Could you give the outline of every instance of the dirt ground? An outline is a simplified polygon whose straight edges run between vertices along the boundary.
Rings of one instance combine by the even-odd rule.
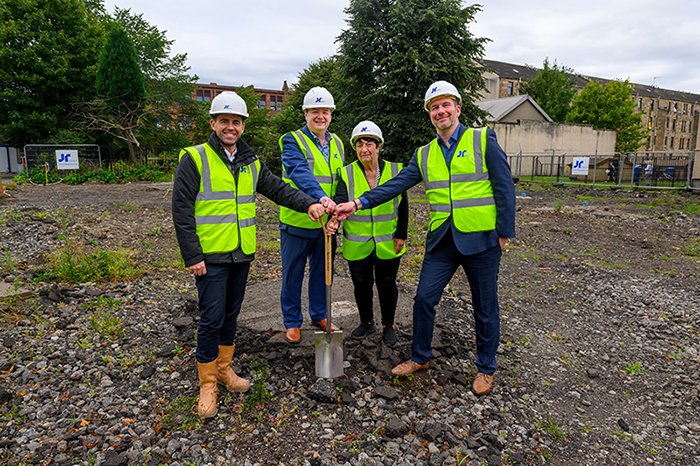
[[[700,301],[699,282],[700,215],[697,210],[698,194],[579,188],[517,184],[516,238],[508,243],[502,259],[499,283],[502,318],[502,335],[494,403],[508,411],[508,420],[527,429],[518,445],[529,452],[511,464],[700,464],[700,426],[698,422],[700,374]],[[41,212],[68,211],[71,231],[88,243],[134,247],[151,263],[178,264],[171,215],[169,184],[137,183],[116,186],[96,183],[77,186],[20,186],[6,191],[0,205],[6,219],[14,212],[42,221]],[[259,247],[239,325],[259,331],[282,331],[278,310],[280,267],[276,208],[261,198],[258,203]],[[458,273],[445,291],[438,312],[438,327],[443,343],[450,341],[468,359],[473,356],[473,324],[468,315],[469,287],[463,274]],[[428,215],[426,202],[411,202],[413,220],[399,282],[401,294],[397,320],[402,339],[410,341],[412,299],[418,277]],[[333,293],[337,320],[349,334],[357,319],[346,262],[337,255]],[[30,266],[40,266],[42,242],[21,242],[22,235],[32,235],[32,228],[17,221],[7,223],[18,241],[0,246]],[[425,397],[434,380],[418,376],[403,388],[405,395]],[[148,272],[152,282],[185,275],[184,270],[155,267]],[[425,199],[423,189],[417,186],[409,194],[409,199]],[[247,313],[246,309],[262,311],[267,320]],[[309,327],[303,338],[313,338]]]

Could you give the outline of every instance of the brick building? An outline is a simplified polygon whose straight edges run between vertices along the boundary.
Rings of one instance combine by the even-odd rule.
[[[273,116],[279,113],[282,109],[283,104],[286,98],[291,92],[285,80],[281,90],[260,89],[254,88],[254,94],[260,96],[256,108],[269,109],[269,115]],[[238,87],[222,85],[215,83],[206,84],[196,83],[197,89],[192,97],[199,101],[209,101],[219,94],[224,91],[236,91]]]
[[[698,134],[700,114],[700,94],[663,89],[653,86],[633,83],[635,88],[631,96],[635,103],[637,112],[645,112],[642,117],[642,123],[650,133],[645,150],[656,151],[687,150],[700,148],[698,141]],[[483,74],[488,92],[482,92],[483,100],[497,99],[519,95],[520,82],[535,78],[538,68],[528,65],[519,65],[490,60],[482,60],[478,63],[486,69]],[[612,80],[608,79],[578,75],[573,75],[579,92],[593,80],[605,85]]]

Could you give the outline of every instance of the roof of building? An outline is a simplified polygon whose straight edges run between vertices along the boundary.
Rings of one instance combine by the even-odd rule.
[[[489,121],[499,121],[518,107],[527,102],[531,103],[539,113],[541,113],[546,120],[550,122],[553,121],[547,114],[528,94],[509,97],[475,102],[476,105],[483,110],[489,112],[492,117]]]
[[[479,61],[480,64],[496,73],[500,78],[511,79],[528,80],[534,78],[540,68],[530,65],[520,65],[484,59]],[[700,94],[695,94],[681,91],[658,88],[659,87],[635,83],[630,83],[635,85],[632,95],[636,97],[659,98],[673,101],[694,102],[700,102]],[[610,79],[588,76],[577,74],[572,75],[576,80],[578,88],[582,88],[587,86],[589,82],[596,81],[605,85],[613,80]]]

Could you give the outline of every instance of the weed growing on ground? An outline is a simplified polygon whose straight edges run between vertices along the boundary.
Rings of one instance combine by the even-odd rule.
[[[251,411],[254,409],[261,409],[265,404],[273,395],[271,391],[267,389],[266,385],[270,374],[269,364],[265,358],[251,360],[250,367],[253,373],[253,378],[254,380],[250,392],[241,408],[242,411]]]
[[[121,301],[113,298],[105,298],[101,296],[94,302],[86,304],[82,307],[89,309],[93,309],[92,314],[88,321],[91,327],[101,335],[109,338],[113,340],[119,338],[126,336],[126,331],[123,327],[122,323],[122,319],[114,315],[114,310],[121,305]]]
[[[558,426],[554,420],[550,419],[536,424],[536,427],[547,432],[552,440],[553,441],[557,442],[566,440],[566,433],[563,429]]]
[[[17,266],[17,262],[12,259],[11,253],[7,247],[3,247],[0,251],[1,251],[0,256],[0,271],[7,273],[12,272]]]
[[[700,256],[700,237],[695,238],[686,240],[682,240],[682,249],[685,254],[689,256]]]
[[[638,363],[632,364],[628,363],[626,367],[623,371],[624,372],[629,375],[638,375],[642,373],[644,369],[640,362],[636,362]]]
[[[168,407],[167,413],[163,418],[163,427],[174,430],[184,430],[189,431],[201,426],[201,420],[195,409],[197,402],[197,397],[187,397],[181,396],[172,401]]]

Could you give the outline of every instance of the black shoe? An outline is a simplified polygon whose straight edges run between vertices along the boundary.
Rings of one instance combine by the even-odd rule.
[[[368,334],[375,332],[377,329],[375,322],[370,323],[366,323],[362,322],[351,334],[351,338],[359,340],[363,338]]]
[[[396,333],[393,326],[388,326],[383,328],[383,336],[382,341],[384,345],[390,348],[396,347],[397,343],[397,338]]]

